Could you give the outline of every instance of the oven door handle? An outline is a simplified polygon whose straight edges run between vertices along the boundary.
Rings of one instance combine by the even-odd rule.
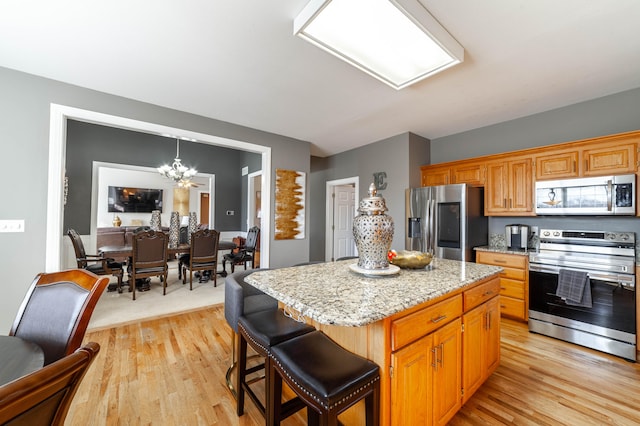
[[[586,271],[590,279],[591,279],[600,281],[615,287],[621,286],[630,290],[635,291],[635,278],[633,275],[629,276],[623,276],[616,274],[612,275],[608,274],[604,274],[592,271]],[[535,264],[529,264],[529,272],[537,272],[558,275],[560,269],[577,270],[581,270],[574,268],[562,268],[555,266]]]

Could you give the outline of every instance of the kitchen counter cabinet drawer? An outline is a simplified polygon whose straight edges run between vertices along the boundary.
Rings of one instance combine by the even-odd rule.
[[[395,351],[446,324],[452,320],[462,315],[462,295],[457,295],[438,303],[393,321],[391,327],[392,351]]]
[[[501,314],[522,321],[527,321],[528,317],[528,284],[529,280],[528,263],[528,258],[526,255],[476,251],[476,263],[488,264],[502,267],[503,271],[500,275],[500,296]]]
[[[500,279],[500,296],[506,296],[520,299],[524,299],[524,286],[522,281],[513,280],[507,279]]]
[[[527,264],[527,257],[519,255],[498,253],[481,251],[477,251],[476,254],[476,263],[488,264],[490,265],[501,266],[505,268],[525,269]]]
[[[500,310],[502,315],[505,315],[510,317],[523,319],[527,317],[525,310],[525,304],[524,300],[504,296],[500,296]]]
[[[500,273],[500,278],[516,280],[524,281],[526,277],[525,278],[526,271],[523,269],[519,269],[504,267],[503,270],[504,271]]]
[[[498,277],[464,292],[463,296],[464,300],[464,311],[467,312],[499,294],[500,290],[500,280]]]

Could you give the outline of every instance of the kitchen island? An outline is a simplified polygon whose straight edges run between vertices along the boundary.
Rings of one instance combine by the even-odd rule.
[[[259,271],[246,277],[247,282],[278,300],[292,316],[311,323],[345,348],[377,363],[381,369],[381,425],[445,424],[494,370],[499,362],[499,309],[498,300],[500,267],[435,258],[427,270],[400,270],[398,274],[366,276],[352,271],[350,267],[357,259],[341,261]],[[363,424],[355,419],[362,415],[362,410],[347,410],[341,420],[346,424]]]

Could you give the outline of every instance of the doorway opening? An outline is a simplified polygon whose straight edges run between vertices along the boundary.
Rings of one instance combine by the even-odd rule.
[[[325,261],[332,261],[338,258],[357,255],[352,229],[353,225],[353,220],[356,214],[356,207],[359,202],[359,177],[354,177],[330,181],[326,181],[326,206]]]
[[[193,139],[199,142],[214,145],[261,154],[262,162],[261,166],[262,170],[271,171],[271,148],[264,146],[191,131],[112,115],[55,104],[51,104],[50,113],[49,160],[47,215],[47,225],[45,267],[45,272],[53,272],[61,269],[62,265],[63,239],[64,177],[66,142],[66,125],[68,119],[160,135],[167,134],[176,134]],[[264,267],[269,267],[270,216],[270,207],[271,197],[261,197],[261,210],[263,218],[261,232],[264,237],[261,241],[261,251],[262,263]],[[270,177],[272,173],[263,173],[262,178],[262,189],[270,194],[271,182]]]
[[[202,191],[198,191],[199,196],[198,199],[198,208],[200,220],[200,223],[207,226],[210,224],[209,215],[213,211],[213,207],[210,207],[210,200],[214,200],[210,196],[209,192]]]
[[[262,203],[262,171],[258,171],[253,173],[248,174],[248,190],[247,192],[248,196],[247,229],[249,229],[254,226],[259,226],[262,230],[262,211],[261,207]]]

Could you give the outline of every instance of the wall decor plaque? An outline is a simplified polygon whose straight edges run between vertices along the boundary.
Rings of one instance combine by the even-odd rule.
[[[275,230],[274,237],[276,240],[295,239],[303,239],[305,236],[305,204],[306,176],[304,172],[280,169],[276,169],[275,196]]]

